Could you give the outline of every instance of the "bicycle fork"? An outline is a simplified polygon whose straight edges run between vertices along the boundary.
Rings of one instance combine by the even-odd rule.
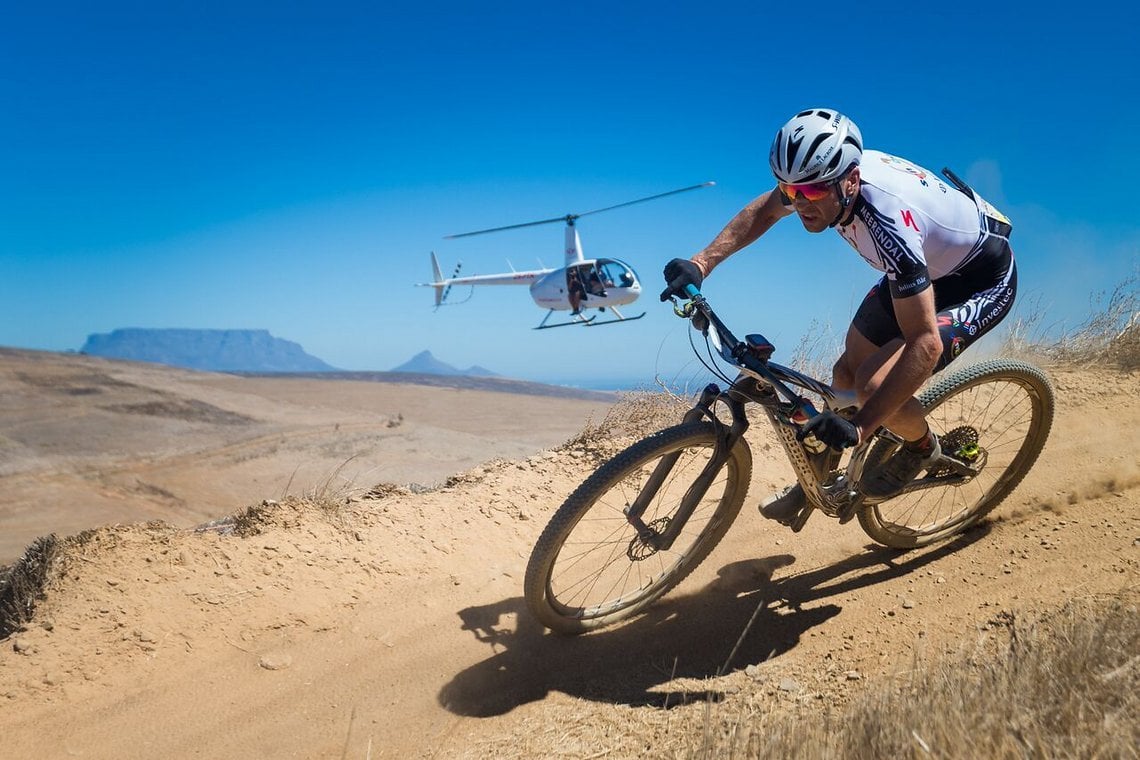
[[[702,392],[698,401],[684,416],[682,423],[695,422],[707,417],[712,422],[717,433],[715,447],[712,455],[683,497],[680,506],[663,531],[659,531],[644,522],[641,518],[676,464],[682,452],[677,452],[661,459],[634,501],[623,510],[628,522],[636,531],[640,540],[655,551],[669,549],[711,485],[716,476],[728,460],[732,450],[749,426],[742,401],[723,393],[715,383],[710,383]],[[712,407],[718,400],[724,402],[731,414],[732,422],[728,427],[713,413]]]

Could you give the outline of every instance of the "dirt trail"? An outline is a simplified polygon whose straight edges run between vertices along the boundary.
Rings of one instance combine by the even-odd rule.
[[[843,527],[816,514],[800,535],[764,522],[753,505],[790,473],[758,434],[753,440],[756,464],[748,505],[722,544],[688,580],[645,615],[613,629],[575,638],[551,637],[528,620],[521,599],[522,574],[532,543],[559,502],[591,469],[585,458],[562,450],[478,466],[428,494],[392,487],[334,511],[291,500],[270,509],[263,533],[249,538],[145,526],[102,530],[73,551],[32,626],[0,648],[0,726],[5,756],[120,758],[181,757],[632,757],[692,746],[710,696],[720,711],[773,713],[815,703],[841,704],[875,681],[909,668],[914,654],[968,650],[1015,615],[1130,586],[1140,581],[1140,376],[1055,372],[1059,406],[1052,436],[1035,470],[985,525],[950,543],[904,554],[873,547],[854,522]]]

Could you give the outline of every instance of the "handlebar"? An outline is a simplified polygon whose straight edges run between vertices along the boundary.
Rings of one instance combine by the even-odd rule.
[[[697,311],[707,320],[709,328],[704,331],[722,358],[737,367],[746,369],[769,384],[788,401],[801,406],[809,417],[814,417],[819,413],[812,404],[790,388],[768,365],[768,358],[773,348],[759,335],[746,337],[757,341],[740,341],[716,314],[698,288],[690,283],[684,287],[690,301],[679,307],[674,298],[674,313],[683,318],[692,319]],[[787,372],[786,368],[774,364],[781,373]]]
[[[700,313],[715,330],[708,333],[718,352],[727,361],[739,365],[749,356],[754,356],[746,343],[739,341],[708,304],[707,300],[696,286],[690,283],[685,285],[685,290],[690,300],[680,308],[674,303],[674,313],[683,318],[692,319],[694,310]]]

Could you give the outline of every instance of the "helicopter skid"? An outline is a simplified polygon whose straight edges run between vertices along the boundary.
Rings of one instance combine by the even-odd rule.
[[[548,329],[558,327],[578,325],[588,325],[596,319],[597,315],[587,317],[581,314],[573,315],[569,321],[551,324],[547,324],[547,320],[554,314],[554,310],[550,310],[541,323],[533,329],[539,330],[542,329]]]
[[[616,318],[602,321],[597,321],[597,314],[587,317],[580,315],[574,315],[570,321],[552,324],[547,324],[546,321],[555,312],[552,309],[546,316],[541,324],[534,328],[537,330],[558,327],[579,325],[582,326],[598,326],[636,320],[645,316],[646,312],[633,317],[625,317],[620,315]]]

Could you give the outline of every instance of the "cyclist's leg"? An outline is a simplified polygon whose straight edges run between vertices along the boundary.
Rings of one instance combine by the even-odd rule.
[[[934,371],[943,369],[966,349],[1001,322],[1008,313],[1016,297],[1017,275],[1012,253],[1006,241],[995,238],[988,242],[977,268],[969,267],[961,273],[934,281],[936,317],[942,344],[942,352]],[[836,365],[834,372],[836,387],[855,390],[862,402],[877,388],[897,360],[902,342],[885,276],[867,295],[858,309],[848,333],[844,355]],[[927,429],[921,404],[913,398],[883,422],[884,426],[907,440],[918,440]]]
[[[895,316],[887,282],[885,276],[871,290],[864,299],[851,323],[845,341],[845,351],[832,372],[836,387],[855,390],[861,404],[877,389],[898,360],[903,346],[902,333]],[[919,440],[926,434],[927,428],[921,404],[913,396],[883,422],[884,426],[907,440]]]
[[[980,283],[966,279],[960,282],[951,277],[935,282],[937,319],[943,350],[935,371],[943,369],[966,349],[999,324],[1009,312],[1016,298],[1017,284],[1016,267],[1010,253],[1004,267],[992,278]]]
[[[963,350],[999,323],[1008,312],[1016,293],[1016,271],[1007,247],[1003,265],[934,281],[937,322],[943,349],[934,371],[942,369],[961,354]],[[884,422],[885,426],[902,437],[906,442],[892,457],[868,472],[863,481],[865,494],[888,499],[940,456],[939,440],[932,434],[925,418],[925,411],[916,398],[912,400]],[[874,388],[883,376],[882,367],[889,369],[891,359],[879,367],[875,365],[882,357],[880,352],[866,359],[856,376],[856,388]],[[869,306],[867,312],[860,312],[865,318],[873,310]],[[888,342],[881,350],[885,351],[892,345]]]

